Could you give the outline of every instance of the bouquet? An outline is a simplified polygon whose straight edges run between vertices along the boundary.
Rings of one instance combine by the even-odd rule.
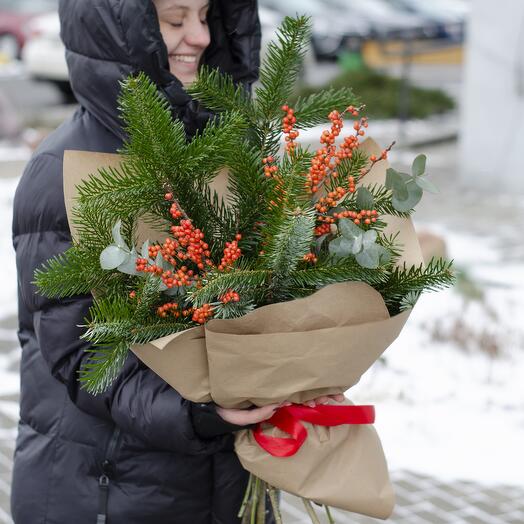
[[[392,512],[394,499],[380,442],[371,424],[375,417],[371,406],[321,406],[309,409],[297,405],[322,394],[340,393],[353,386],[399,334],[421,292],[452,285],[451,263],[438,259],[424,266],[410,216],[425,190],[434,190],[425,173],[425,156],[415,157],[411,174],[397,172],[386,164],[391,145],[383,149],[364,137],[369,123],[351,89],[331,90],[287,104],[308,41],[309,19],[286,18],[264,62],[254,100],[219,72],[204,68],[190,93],[218,115],[188,143],[182,123],[173,119],[167,103],[144,74],[125,80],[119,104],[129,138],[119,156],[67,151],[64,158],[64,194],[74,243],[67,252],[51,260],[35,274],[40,292],[57,298],[92,292],[94,299],[83,338],[92,343],[91,358],[78,379],[94,394],[108,387],[120,371],[129,349],[190,401],[214,401],[225,407],[241,407],[290,400],[298,404],[280,409],[268,424],[236,435],[236,450],[244,467],[253,473],[241,512],[245,522],[263,519],[267,494],[280,519],[273,486],[302,496],[312,519],[315,515],[309,500],[333,506],[385,518]],[[331,126],[320,135],[320,148],[313,152],[299,144],[300,130],[328,121]],[[351,133],[341,139],[346,117],[353,119]],[[286,136],[284,150],[279,149],[282,135]]]

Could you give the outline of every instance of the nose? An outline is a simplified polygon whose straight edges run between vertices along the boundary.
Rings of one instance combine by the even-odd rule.
[[[185,39],[187,44],[191,46],[200,48],[202,49],[207,48],[210,43],[210,36],[209,29],[207,25],[202,23],[200,18],[201,17],[197,16],[192,18],[191,23],[187,25],[187,31],[185,35]]]

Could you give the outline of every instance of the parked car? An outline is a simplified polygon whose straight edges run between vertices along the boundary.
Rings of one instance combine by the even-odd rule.
[[[439,29],[434,22],[415,13],[409,12],[405,9],[395,9],[385,0],[324,0],[325,3],[338,10],[340,17],[351,18],[355,17],[366,20],[370,27],[370,37],[386,40],[391,39],[432,38],[438,34]]]
[[[68,97],[72,94],[68,78],[68,71],[65,56],[65,51],[64,46],[60,38],[60,21],[57,13],[51,13],[34,18],[29,24],[27,29],[30,35],[22,53],[22,59],[27,72],[31,77],[37,80],[43,80],[52,82]]]
[[[317,0],[287,0],[283,2],[279,0],[260,0],[261,5],[281,13],[281,17],[299,14],[305,14],[312,17],[312,37],[311,41],[317,60],[335,60],[344,49],[358,49],[371,30],[368,21],[359,17],[340,17],[340,12],[332,7],[328,2],[321,2]]]
[[[58,8],[58,0],[0,0],[0,54],[5,59],[19,59],[27,37],[26,27],[28,22],[35,17],[43,13],[56,11]]]
[[[462,41],[464,34],[464,29],[465,21],[472,6],[458,0],[434,0],[430,1],[424,0],[388,0],[393,7],[398,10],[402,10],[407,13],[417,14],[424,17],[438,25],[441,29],[439,36],[450,39],[453,41]]]

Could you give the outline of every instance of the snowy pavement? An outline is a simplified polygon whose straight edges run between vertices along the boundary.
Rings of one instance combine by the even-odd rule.
[[[446,240],[449,254],[459,268],[467,270],[468,279],[463,279],[462,289],[469,289],[469,294],[452,290],[422,297],[401,336],[387,351],[383,362],[378,362],[347,395],[355,402],[375,404],[377,412],[376,427],[382,439],[397,494],[397,508],[389,522],[399,524],[451,523],[456,524],[524,524],[524,409],[524,327],[519,319],[524,318],[524,255],[522,240],[524,208],[518,199],[507,195],[498,197],[455,191],[456,145],[445,144],[426,148],[434,181],[443,189],[440,195],[426,197],[417,215],[417,227],[441,234]],[[0,522],[9,522],[8,499],[13,441],[16,429],[18,386],[17,366],[19,355],[16,338],[16,274],[10,239],[12,197],[17,181],[0,161],[0,218],[6,226],[0,232],[0,259],[3,265],[2,290],[0,297]],[[286,524],[308,523],[299,500],[286,496],[283,503]],[[335,511],[337,524],[369,524],[377,520]],[[397,151],[391,156],[395,167],[404,168],[418,151]],[[493,209],[498,212],[495,227]]]

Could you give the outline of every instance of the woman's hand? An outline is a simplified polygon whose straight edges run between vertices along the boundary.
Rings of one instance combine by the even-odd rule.
[[[283,406],[288,406],[292,404],[291,402],[285,402],[278,404],[274,404],[252,409],[237,409],[217,407],[217,412],[226,422],[240,426],[245,426],[262,422],[271,418],[277,409]],[[327,404],[331,399],[341,403],[345,398],[343,394],[330,395],[320,396],[303,404],[312,408],[318,405]]]

